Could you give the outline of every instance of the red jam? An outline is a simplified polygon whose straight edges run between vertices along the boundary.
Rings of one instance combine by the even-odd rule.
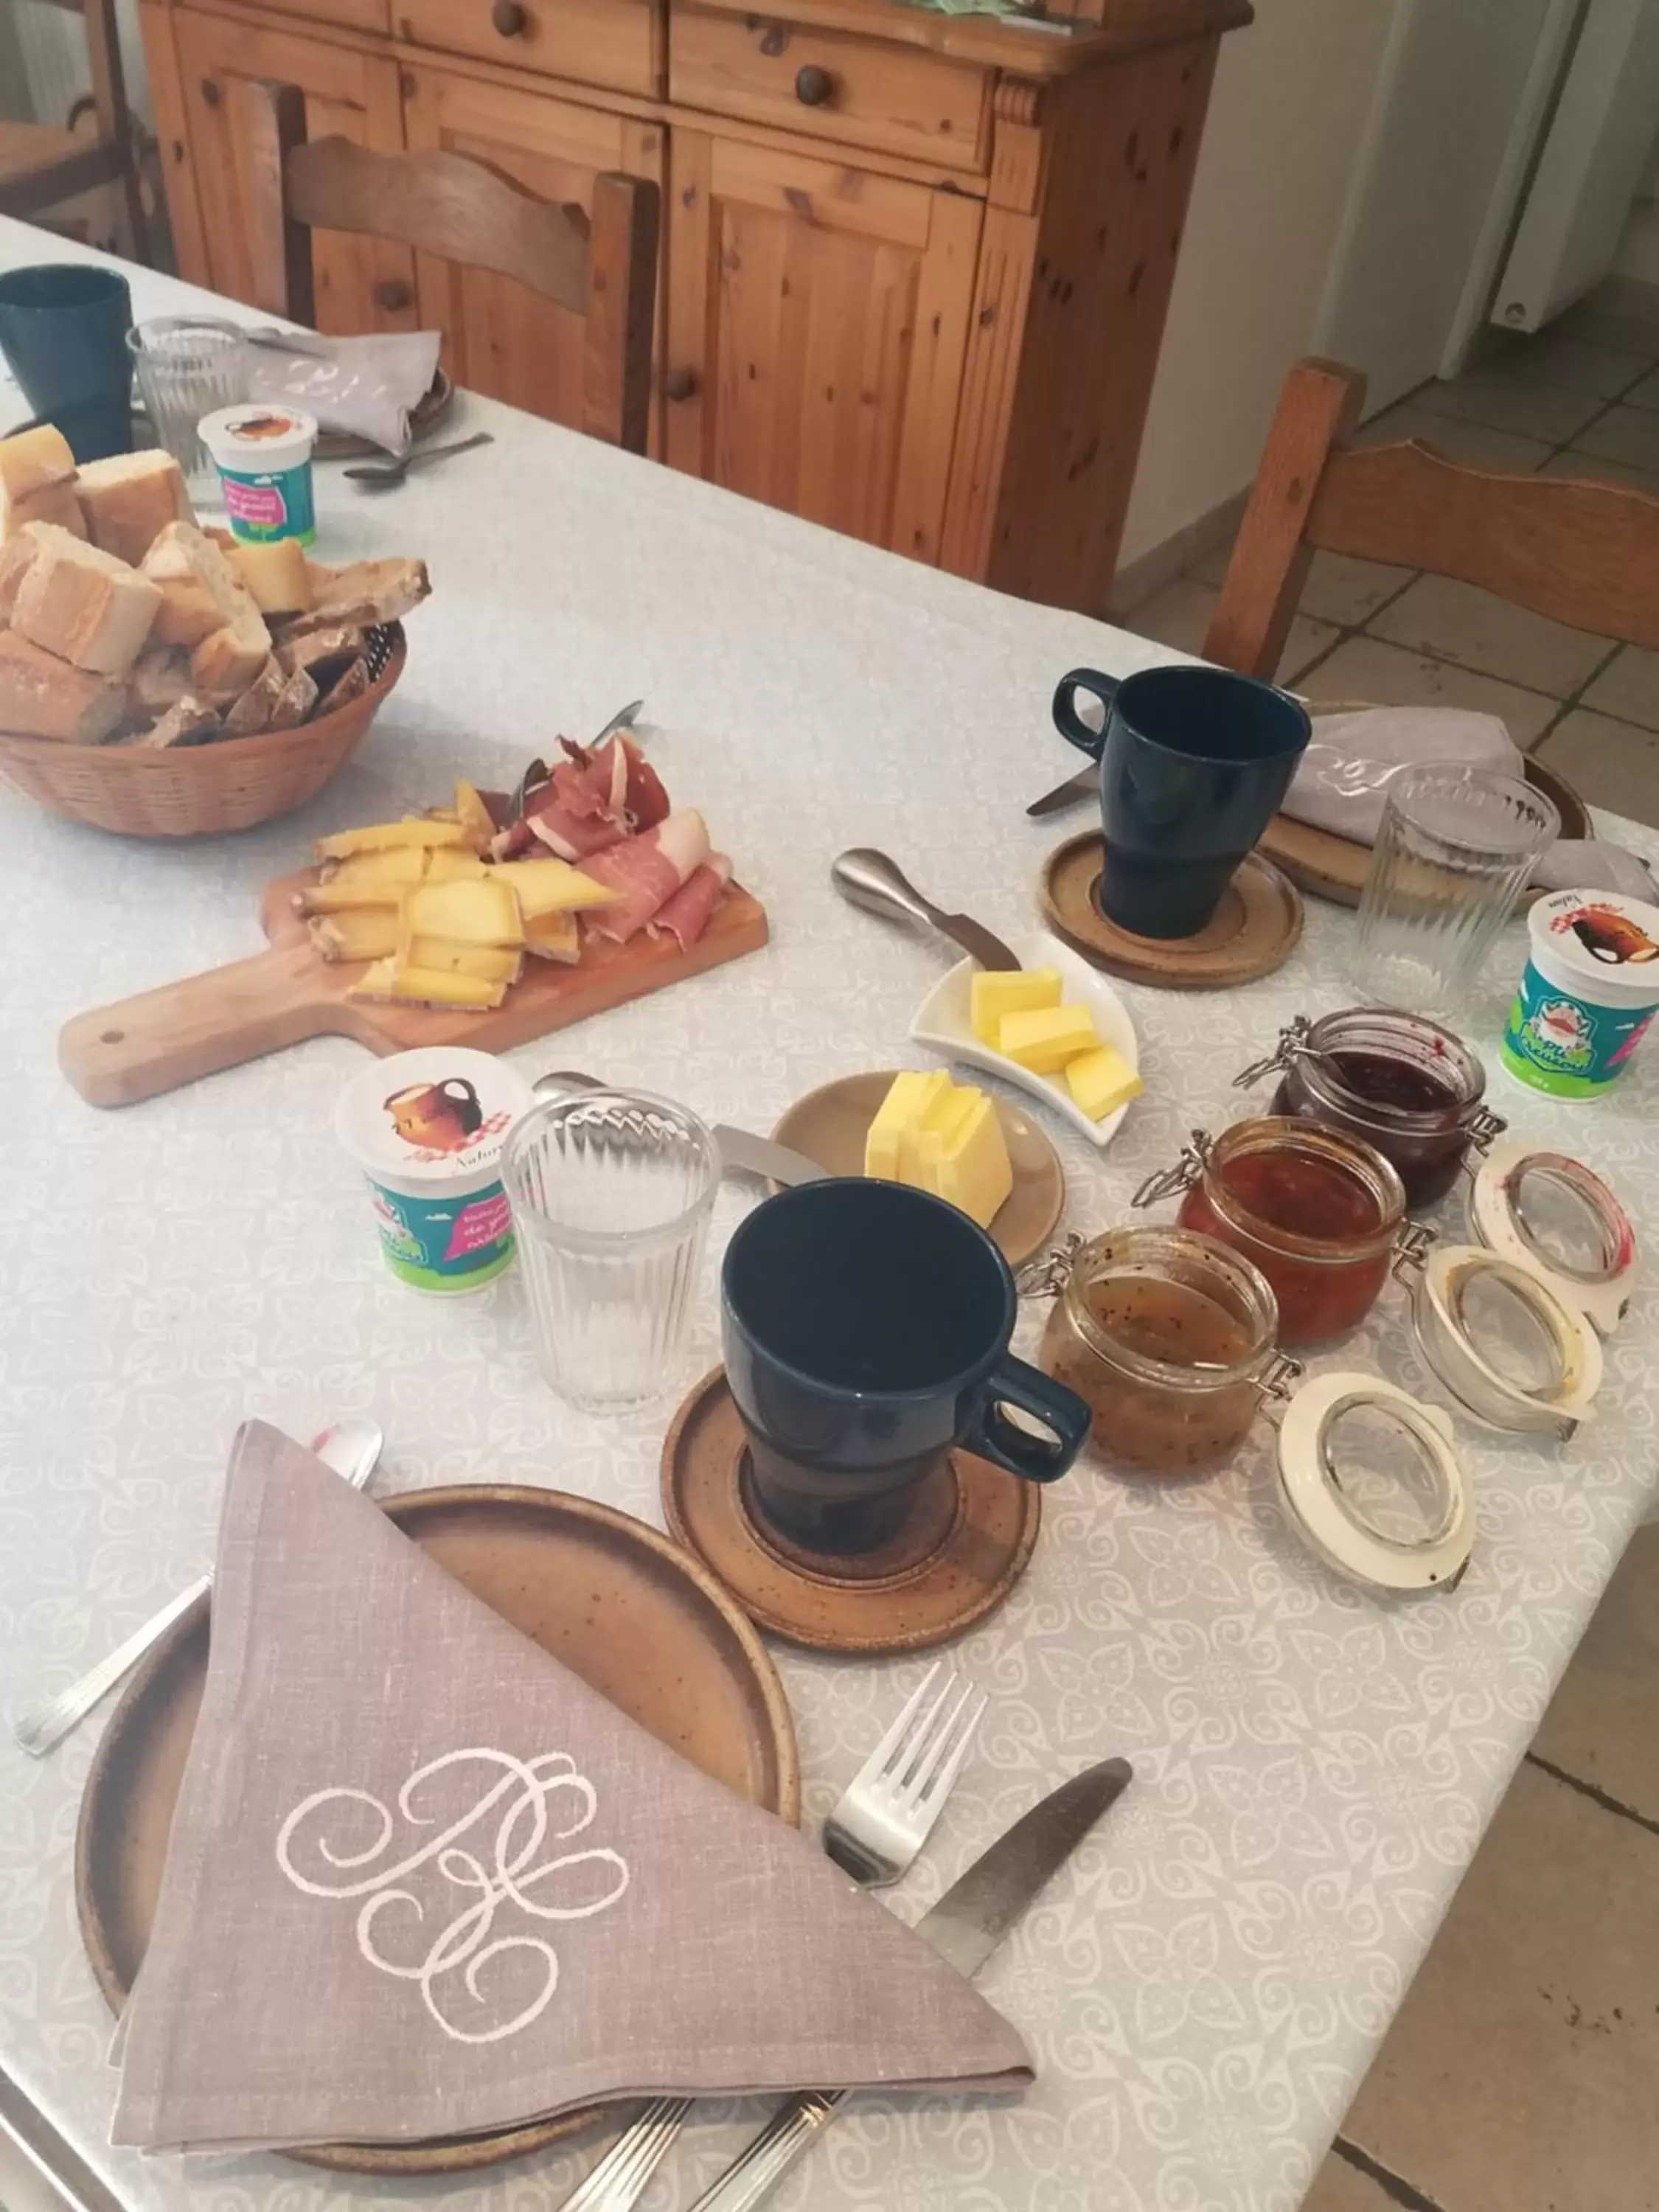
[[[1279,1342],[1287,1349],[1338,1339],[1362,1322],[1387,1280],[1406,1204],[1400,1180],[1385,1159],[1358,1140],[1293,1119],[1271,1118],[1237,1123],[1214,1141],[1201,1178],[1182,1200],[1179,1225],[1213,1237],[1252,1261],[1274,1290],[1279,1306]]]

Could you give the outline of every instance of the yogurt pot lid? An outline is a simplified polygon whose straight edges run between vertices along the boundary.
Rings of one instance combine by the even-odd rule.
[[[1659,906],[1612,891],[1568,890],[1535,902],[1529,913],[1528,925],[1531,945],[1560,980],[1580,988],[1589,1000],[1659,1000]]]
[[[370,1176],[434,1188],[473,1182],[499,1162],[509,1128],[534,1103],[528,1085],[508,1064],[489,1054],[462,1047],[428,1047],[374,1060],[349,1083],[336,1108],[336,1133],[344,1149]]]
[[[281,403],[246,401],[225,406],[201,418],[198,427],[200,436],[214,451],[228,453],[253,460],[311,444],[319,434],[316,418],[305,410]]]

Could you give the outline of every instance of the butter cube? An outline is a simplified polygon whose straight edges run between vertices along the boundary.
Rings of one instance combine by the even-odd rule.
[[[914,1136],[927,1109],[951,1090],[950,1076],[944,1070],[924,1073],[903,1072],[896,1077],[866,1134],[864,1174],[871,1177],[895,1181],[907,1180],[904,1171],[907,1139],[914,1150]]]
[[[1145,1087],[1143,1080],[1115,1048],[1103,1045],[1071,1059],[1065,1066],[1066,1079],[1074,1101],[1085,1114],[1097,1121],[1140,1094]]]
[[[1005,1055],[1036,1073],[1054,1073],[1075,1057],[1100,1046],[1088,1007],[1062,1005],[1054,1008],[1011,1013],[1003,1018],[999,1034],[999,1049]]]
[[[976,1037],[994,1049],[998,1048],[1000,1022],[1007,1013],[1058,1007],[1061,1000],[1061,981],[1058,971],[1047,968],[1025,971],[975,973],[971,981],[970,1023]]]
[[[975,1088],[963,1085],[938,1111],[935,1121],[922,1128],[918,1142],[924,1188],[959,1207],[983,1228],[988,1227],[1012,1190],[1012,1169],[994,1102]]]

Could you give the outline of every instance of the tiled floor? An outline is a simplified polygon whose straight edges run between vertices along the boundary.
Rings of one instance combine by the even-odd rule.
[[[1499,715],[1520,746],[1553,763],[1588,800],[1659,825],[1659,655],[1566,629],[1458,582],[1322,554],[1317,556],[1279,677],[1314,699],[1464,706]],[[1506,339],[1497,356],[1452,382],[1429,384],[1365,426],[1366,443],[1420,435],[1456,458],[1502,469],[1606,478],[1659,493],[1659,325],[1607,315],[1589,304],[1538,337]],[[1224,546],[1121,617],[1128,627],[1183,651],[1200,651],[1228,559]]]
[[[1314,2212],[1659,2212],[1659,1526],[1644,1531],[1626,1559],[1306,2203]],[[1659,657],[1562,628],[1461,584],[1318,555],[1279,676],[1311,698],[1462,705],[1498,714],[1517,743],[1556,764],[1589,800],[1659,825]],[[1366,427],[1367,442],[1419,434],[1459,459],[1504,468],[1609,478],[1659,493],[1659,330],[1589,308],[1450,384],[1427,386]],[[1185,651],[1200,651],[1227,560],[1224,548],[1122,617],[1127,626]]]

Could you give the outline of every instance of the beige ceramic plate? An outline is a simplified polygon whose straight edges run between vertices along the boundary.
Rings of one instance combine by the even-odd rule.
[[[1012,1194],[990,1225],[990,1233],[1011,1267],[1018,1267],[1042,1249],[1060,1221],[1065,1201],[1065,1180],[1059,1157],[1047,1135],[1017,1106],[1000,1098],[994,1100],[1013,1172]],[[771,1133],[775,1140],[801,1152],[838,1176],[863,1174],[866,1138],[897,1071],[873,1071],[840,1079],[808,1094],[787,1109]]]
[[[799,1815],[799,1771],[791,1715],[774,1667],[744,1613],[699,1561],[641,1522],[592,1501],[529,1487],[481,1485],[429,1491],[382,1501],[388,1516],[475,1595],[659,1738],[736,1792],[796,1823]],[[149,1938],[174,1807],[204,1683],[210,1622],[205,1599],[181,1618],[133,1681],[98,1747],[83,1797],[76,1843],[76,1899],[83,1941],[104,1996],[118,2012],[130,1992]],[[498,2163],[549,2144],[599,2119],[599,2107],[489,2135],[406,2145],[338,2145],[294,2154],[310,2165],[397,2177],[454,2172]]]

